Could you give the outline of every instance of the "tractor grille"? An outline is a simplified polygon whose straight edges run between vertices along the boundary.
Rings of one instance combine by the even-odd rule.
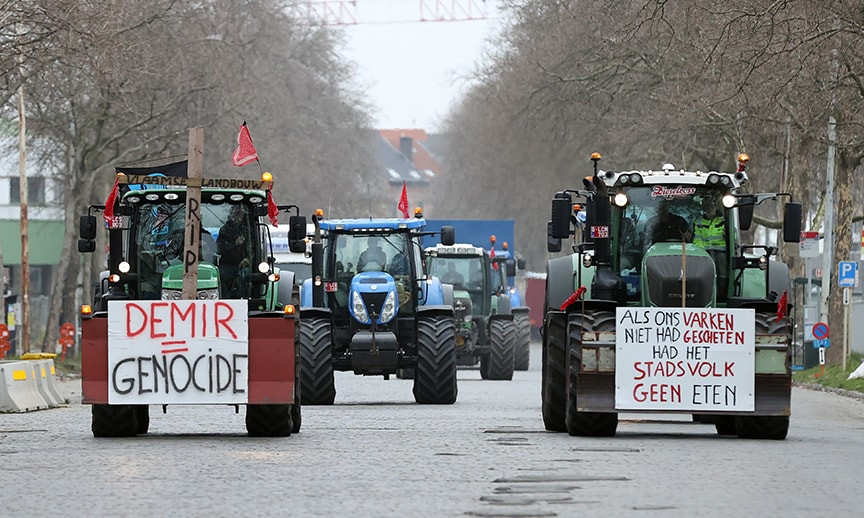
[[[370,277],[366,277],[356,281],[360,284],[383,284],[388,282],[387,278]]]
[[[651,302],[659,306],[672,307],[681,307],[682,289],[682,262],[680,256],[656,256],[647,258],[645,262],[648,284],[648,291]],[[710,257],[696,256],[687,258],[686,307],[706,307],[711,303],[715,282],[715,275],[714,264]]]

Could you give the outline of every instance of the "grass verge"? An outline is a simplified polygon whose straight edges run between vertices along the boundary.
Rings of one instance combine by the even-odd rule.
[[[840,365],[825,366],[823,375],[821,366],[817,366],[807,370],[799,371],[793,373],[793,379],[795,382],[808,384],[816,384],[829,387],[860,392],[864,393],[864,378],[847,379],[850,374],[861,365],[864,355],[857,353],[852,353],[846,364],[845,372]]]

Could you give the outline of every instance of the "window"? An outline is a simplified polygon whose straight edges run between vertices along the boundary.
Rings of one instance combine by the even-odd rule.
[[[27,177],[28,197],[28,204],[36,206],[45,205],[45,177]],[[20,177],[10,177],[10,203],[15,204],[20,203]]]

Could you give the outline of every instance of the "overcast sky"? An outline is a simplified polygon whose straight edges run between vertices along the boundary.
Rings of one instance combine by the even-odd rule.
[[[361,91],[368,92],[368,102],[373,105],[373,120],[375,128],[420,128],[432,132],[436,132],[452,104],[457,101],[466,87],[467,77],[482,58],[485,40],[499,31],[504,21],[497,9],[497,0],[472,0],[475,6],[485,6],[487,19],[455,22],[420,22],[420,0],[357,0],[356,12],[358,24],[344,27],[346,43],[345,57],[357,64],[357,75]],[[437,0],[425,0],[425,4],[432,10]],[[469,6],[469,0],[458,0],[457,6]],[[452,0],[439,2],[451,6]]]

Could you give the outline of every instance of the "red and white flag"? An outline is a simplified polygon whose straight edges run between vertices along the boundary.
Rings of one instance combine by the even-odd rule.
[[[114,226],[114,209],[119,191],[119,176],[115,178],[115,182],[105,203],[105,208],[103,212],[103,218],[109,226]]]
[[[407,182],[403,179],[403,187],[400,199],[398,203],[397,208],[401,213],[404,220],[409,218],[408,206],[409,207],[407,192]]]
[[[251,138],[246,122],[244,121],[240,128],[237,139],[238,145],[232,156],[232,163],[236,166],[244,166],[251,162],[258,160],[257,152]]]

